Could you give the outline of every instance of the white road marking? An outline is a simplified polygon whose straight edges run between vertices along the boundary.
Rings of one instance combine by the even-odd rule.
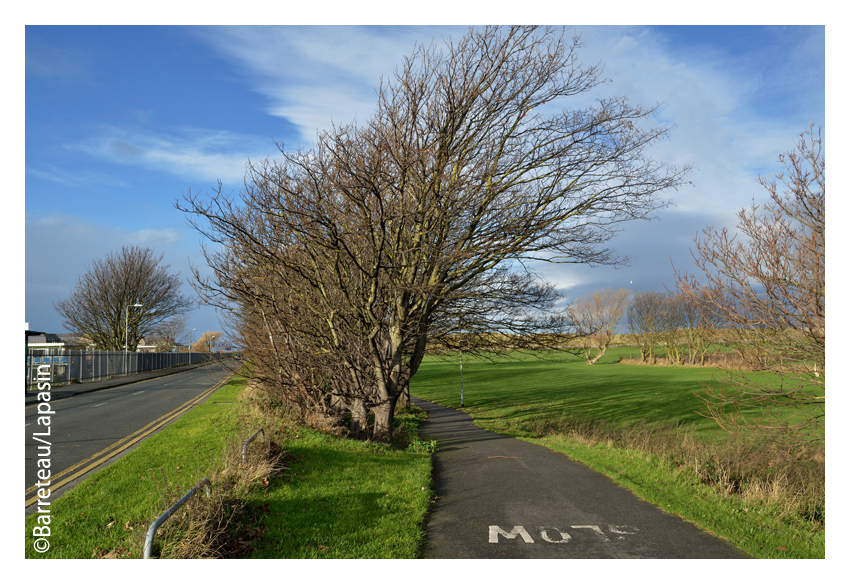
[[[614,533],[626,535],[630,535],[634,534],[639,530],[635,527],[622,525],[609,525],[608,528],[612,533]],[[622,531],[626,529],[634,530],[632,531]]]
[[[534,541],[524,528],[523,526],[515,526],[510,533],[503,530],[497,526],[491,525],[489,528],[489,543],[498,543],[498,536],[501,535],[509,539],[514,539],[519,534],[526,543],[534,543]]]
[[[105,402],[95,405],[92,406],[93,408],[98,407],[104,405],[105,405],[109,402]]]
[[[577,529],[590,529],[597,533],[601,537],[603,541],[607,542],[609,541],[607,537],[604,533],[598,526],[592,525],[574,525],[570,528]]]
[[[551,528],[560,534],[561,539],[557,541],[553,540],[549,537],[547,532],[550,528],[542,527],[538,527],[541,536],[546,542],[553,543],[567,543],[571,540],[571,536],[567,532],[562,532],[558,529],[554,528]]]
[[[514,526],[512,530],[508,532],[495,525],[489,526],[489,543],[499,543],[499,534],[507,539],[514,540],[519,534],[525,543],[533,543],[535,542],[523,526]],[[537,529],[540,533],[541,538],[546,542],[551,543],[566,543],[570,542],[572,538],[570,534],[555,527],[538,526]],[[618,534],[617,540],[624,540],[623,535],[634,535],[638,531],[637,527],[622,525],[609,525],[608,528],[612,533]],[[598,535],[604,543],[611,542],[599,526],[593,525],[571,525],[571,529],[589,529]],[[559,533],[560,539],[553,539],[549,533],[550,531]]]
[[[145,392],[144,391],[143,389],[142,391],[136,392],[131,395],[137,395]]]

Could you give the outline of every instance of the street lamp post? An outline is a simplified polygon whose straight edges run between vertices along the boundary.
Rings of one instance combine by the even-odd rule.
[[[193,332],[199,330],[195,328],[190,331],[190,335],[189,356],[189,364],[193,363],[192,362],[192,346]]]
[[[460,378],[461,400],[461,407],[464,407],[464,402],[463,379],[463,351],[462,349],[464,340],[463,335],[463,324],[461,319],[460,326],[461,335],[459,351],[460,349]]]
[[[463,353],[461,347],[460,352],[460,377],[461,399],[461,407],[464,407],[464,403],[463,380]]]
[[[142,304],[136,303],[136,304],[125,306],[125,337],[124,360],[124,373],[127,374],[127,363],[128,341],[128,327],[129,307],[142,307]]]

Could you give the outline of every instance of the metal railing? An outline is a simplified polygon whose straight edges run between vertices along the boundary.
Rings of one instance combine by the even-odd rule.
[[[176,366],[204,362],[228,356],[231,353],[210,353],[184,352],[146,353],[136,352],[65,350],[60,353],[52,353],[42,349],[29,349],[27,357],[27,388],[32,389],[36,384],[40,366],[43,373],[49,371],[51,386],[113,377],[163,369]]]
[[[197,493],[203,484],[208,499],[211,495],[211,483],[208,478],[204,478],[194,486],[181,498],[155,520],[148,528],[144,545],[143,555],[143,559],[150,559],[153,549],[153,544],[158,528],[169,518],[183,505]],[[253,441],[261,434],[265,437],[263,428],[259,428],[244,444],[242,450],[242,458],[243,462],[247,461],[247,453],[249,445]]]
[[[204,478],[193,487],[179,500],[153,522],[147,532],[144,546],[143,559],[149,559],[152,552],[154,539],[157,529],[197,492],[203,484],[205,487],[207,498],[209,498],[211,493],[210,489],[211,484],[209,479]]]
[[[156,533],[159,527],[193,496],[197,493],[201,486],[205,486],[207,498],[211,496],[211,483],[209,479],[204,478],[193,487],[180,499],[154,521],[147,530],[143,553],[143,559],[150,559],[153,548],[153,544]],[[244,444],[242,450],[242,458],[243,462],[247,461],[247,451],[251,442],[256,439],[258,435],[262,434],[265,440],[264,430],[260,427]]]
[[[247,461],[247,454],[248,448],[250,444],[258,435],[262,433],[265,440],[264,432],[262,428],[261,428],[251,436],[244,444],[242,450],[242,459],[243,463]]]

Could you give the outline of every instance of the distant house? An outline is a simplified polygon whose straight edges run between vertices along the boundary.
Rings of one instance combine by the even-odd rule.
[[[137,352],[156,352],[156,348],[157,348],[155,339],[149,339],[141,338],[137,348]]]
[[[35,351],[35,355],[59,355],[63,354],[65,350],[94,350],[96,345],[81,335],[70,333],[62,334],[48,333],[45,335],[37,335],[29,337],[28,342],[28,348]],[[138,352],[155,352],[156,348],[155,339],[146,339],[142,338],[139,342],[137,349]]]
[[[70,333],[57,334],[53,333],[48,333],[41,335],[37,335],[29,337],[28,342],[28,348],[36,354],[49,355],[61,355],[67,350],[85,350],[94,348],[94,344],[82,335]]]
[[[34,355],[62,355],[67,350],[95,350],[95,344],[82,335],[70,333],[57,334],[53,333],[46,333],[48,334],[29,336],[28,341],[28,348],[32,351]],[[139,342],[136,352],[156,352],[156,339],[148,339],[142,338]]]

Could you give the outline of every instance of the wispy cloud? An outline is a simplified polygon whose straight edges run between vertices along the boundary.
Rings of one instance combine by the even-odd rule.
[[[671,195],[681,211],[701,212],[707,207],[738,208],[760,193],[755,182],[756,175],[774,173],[778,154],[791,148],[795,136],[804,129],[808,119],[762,114],[769,100],[781,88],[787,100],[811,103],[809,88],[793,81],[803,77],[816,85],[818,78],[802,71],[822,49],[817,32],[794,29],[784,36],[785,52],[795,56],[783,65],[775,54],[777,38],[760,47],[756,42],[746,59],[732,55],[721,47],[686,50],[668,41],[662,31],[640,27],[578,27],[585,45],[578,54],[585,66],[601,63],[610,82],[566,104],[550,104],[547,108],[581,107],[602,96],[626,95],[632,103],[650,107],[664,101],[652,123],[671,125],[670,141],[658,143],[649,152],[655,159],[675,164],[693,164],[695,168],[690,178],[694,185]],[[268,99],[267,113],[286,118],[300,129],[302,141],[311,142],[317,129],[328,129],[332,118],[336,124],[369,117],[374,109],[376,87],[412,52],[415,41],[442,44],[442,34],[464,35],[466,28],[358,27],[228,27],[190,30],[243,71],[251,87]],[[817,118],[823,111],[811,112]]]
[[[801,111],[798,119],[788,115],[765,115],[763,110],[769,106],[778,86],[801,102],[818,104],[806,86],[801,86],[789,79],[779,80],[773,74],[775,69],[782,69],[783,75],[796,76],[798,66],[778,67],[773,61],[780,57],[764,54],[776,50],[776,46],[754,46],[750,62],[742,62],[723,51],[680,52],[657,31],[627,27],[594,27],[581,32],[586,45],[582,58],[588,63],[605,63],[605,76],[613,81],[599,89],[598,93],[627,96],[632,103],[650,106],[663,102],[655,121],[672,126],[670,140],[657,144],[650,152],[656,159],[677,164],[694,164],[694,169],[689,178],[695,186],[682,189],[672,197],[680,211],[703,212],[706,208],[735,210],[764,195],[755,180],[759,174],[771,175],[778,170],[777,159],[779,154],[791,149],[796,136],[807,128],[808,114]],[[799,49],[809,51],[817,48],[817,30],[813,34],[788,37],[783,51],[793,55]],[[822,108],[811,113],[816,121],[824,113]],[[763,70],[771,73],[759,76],[753,72]]]
[[[129,187],[128,183],[114,174],[110,173],[90,171],[88,170],[79,171],[65,168],[58,168],[52,165],[46,166],[34,166],[26,165],[26,175],[47,180],[71,187],[87,185],[98,184],[116,187]]]
[[[26,240],[28,251],[44,250],[45,255],[36,259],[41,260],[56,252],[56,243],[52,234],[62,233],[62,256],[79,256],[85,259],[84,263],[88,263],[92,258],[126,245],[142,245],[155,248],[172,246],[187,238],[185,233],[172,228],[130,230],[94,223],[83,217],[62,213],[52,213],[44,216],[26,212]],[[42,269],[33,266],[38,274],[45,273]],[[56,266],[52,271],[63,268]]]
[[[101,258],[125,245],[138,245],[154,249],[157,254],[165,252],[163,265],[170,265],[170,273],[181,273],[183,279],[189,275],[189,262],[203,267],[203,261],[194,239],[188,233],[171,228],[129,230],[91,221],[84,217],[63,213],[41,215],[25,213],[26,274],[26,313],[31,325],[37,330],[62,331],[61,320],[52,307],[54,303],[68,297],[77,278],[86,272],[94,259]],[[194,297],[189,284],[184,284],[182,294]]]
[[[376,99],[375,89],[379,86],[381,78],[388,79],[405,55],[411,54],[417,41],[430,44],[434,36],[441,43],[441,34],[465,34],[466,27],[352,27],[298,26],[294,27],[217,27],[210,29],[192,28],[189,32],[226,58],[240,67],[253,89],[268,99],[266,113],[285,118],[298,128],[303,145],[311,143],[317,130],[329,129],[332,123],[348,123],[357,118],[361,120],[368,118],[374,110]]]
[[[270,140],[224,131],[214,131],[192,128],[175,129],[172,134],[158,134],[140,130],[108,126],[102,128],[100,132],[82,143],[67,146],[118,164],[136,166],[162,171],[184,179],[200,180],[211,182],[219,179],[226,183],[240,182],[244,174],[247,159],[258,160],[275,154],[274,145]]]

